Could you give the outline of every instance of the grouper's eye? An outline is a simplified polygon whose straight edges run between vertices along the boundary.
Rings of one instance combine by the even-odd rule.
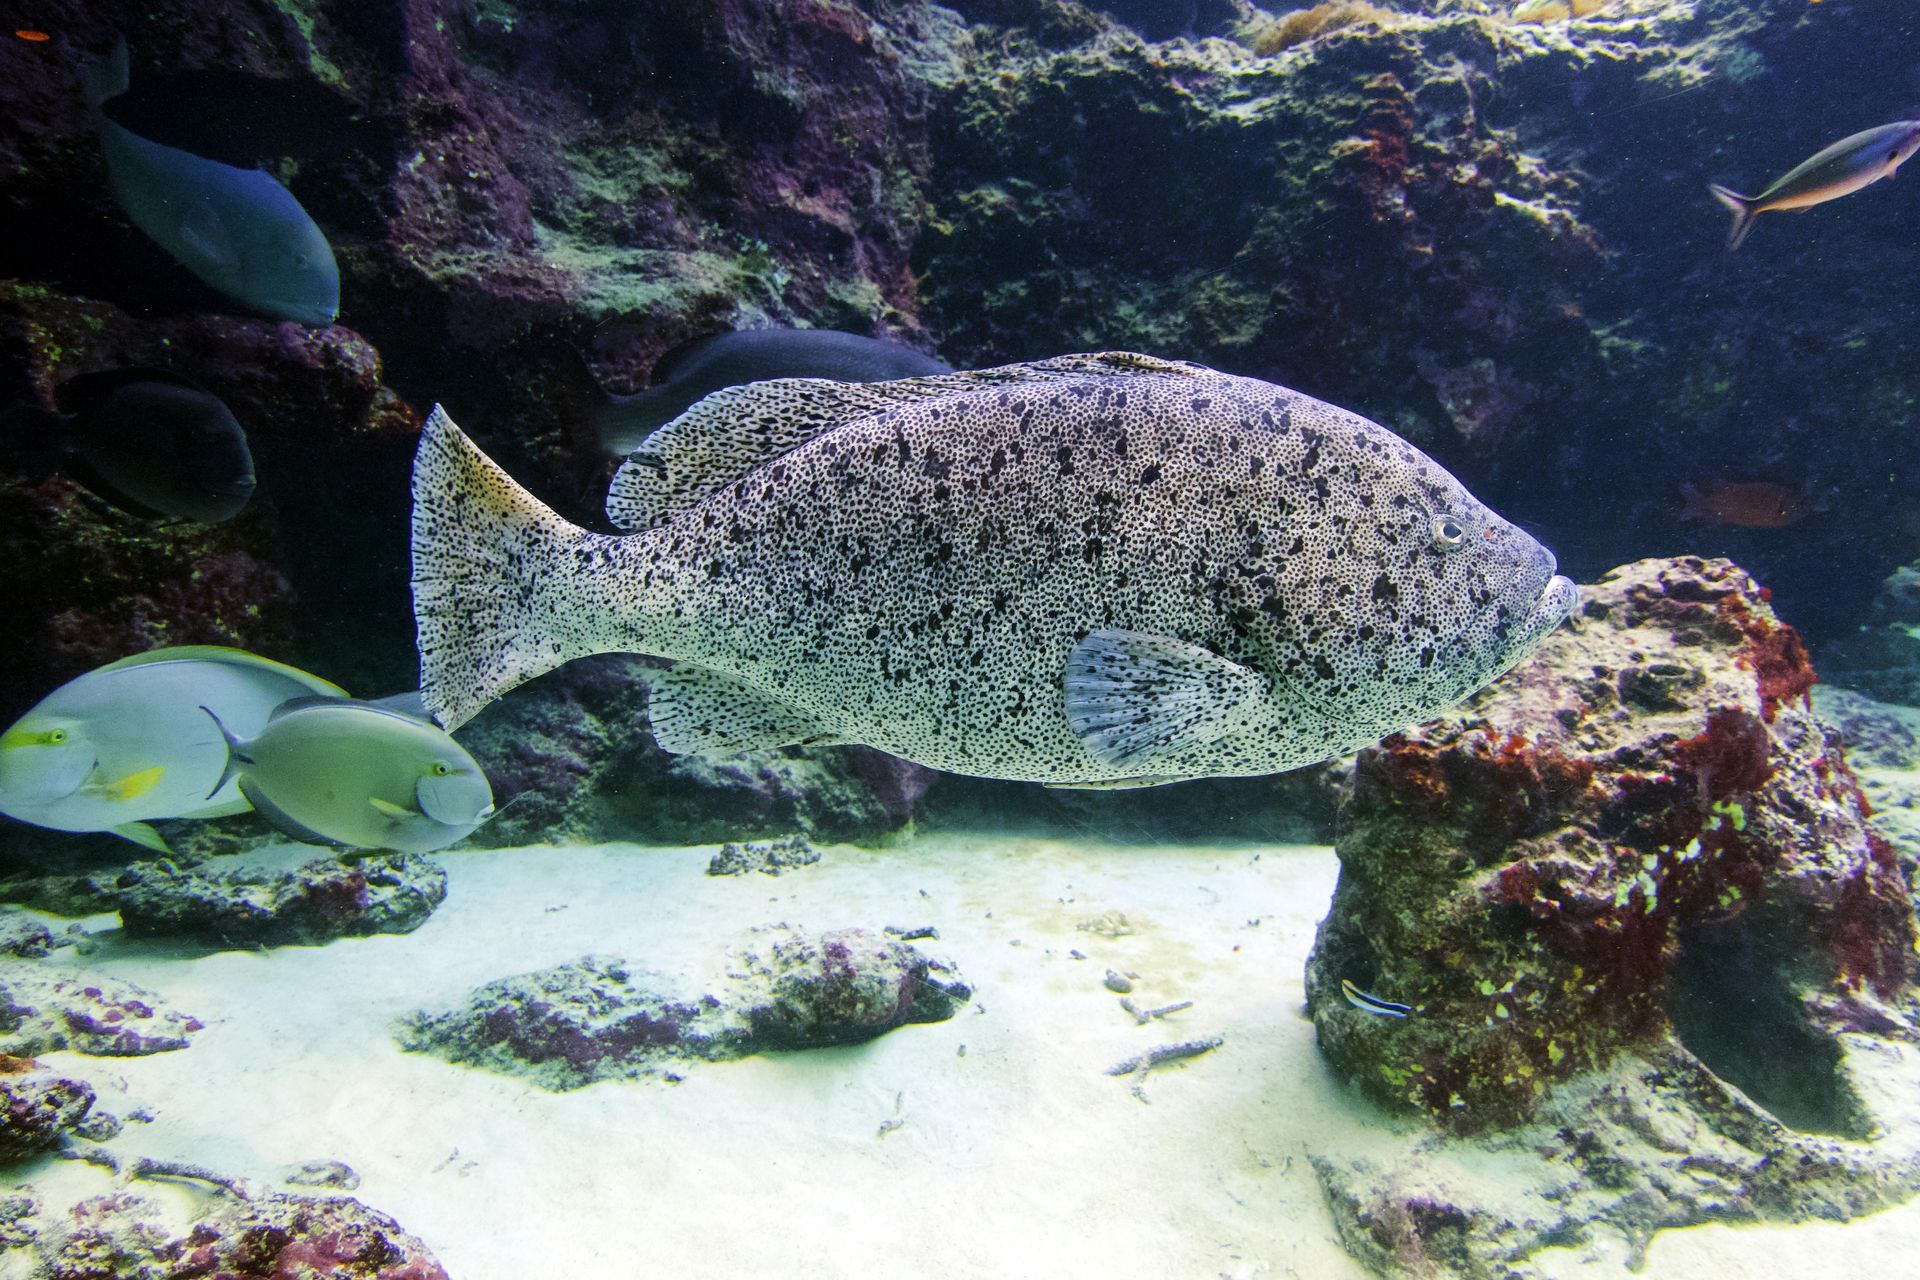
[[[1444,514],[1437,514],[1431,520],[1432,546],[1436,551],[1445,552],[1453,551],[1463,544],[1465,537],[1465,528],[1457,518]]]

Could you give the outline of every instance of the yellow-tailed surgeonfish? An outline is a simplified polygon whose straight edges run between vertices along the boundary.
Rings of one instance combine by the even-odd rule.
[[[480,766],[445,731],[428,721],[376,703],[305,697],[280,707],[257,735],[243,739],[210,706],[207,711],[226,738],[229,759],[220,785],[233,778],[256,810],[281,833],[304,842],[419,853],[445,847],[468,835],[494,813],[492,791]]]
[[[165,648],[123,659],[80,676],[48,695],[0,737],[0,812],[28,823],[67,831],[110,831],[164,853],[166,845],[147,823],[151,819],[217,817],[246,811],[249,805],[234,786],[222,781],[227,747],[200,707],[215,708],[223,721],[245,734],[261,730],[274,708],[290,699],[309,696],[346,698],[345,691],[319,677],[238,649],[210,646]]]
[[[1880,179],[1889,178],[1920,148],[1920,120],[1895,122],[1851,135],[1825,148],[1770,184],[1757,196],[1745,196],[1719,184],[1710,184],[1710,192],[1734,214],[1727,248],[1737,250],[1760,213],[1775,210],[1802,211],[1859,190]]]

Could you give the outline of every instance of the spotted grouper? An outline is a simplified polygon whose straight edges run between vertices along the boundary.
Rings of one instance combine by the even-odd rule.
[[[1276,385],[1143,355],[1107,352],[878,384],[783,379],[715,392],[647,439],[617,471],[607,513],[627,536],[596,535],[551,513],[487,458],[436,408],[423,434],[413,474],[413,582],[425,706],[450,729],[514,685],[586,654],[633,651],[677,660],[651,690],[652,733],[667,751],[719,753],[805,742],[862,743],[944,771],[1070,786],[1148,785],[1204,776],[1265,774],[1327,759],[1436,714],[1517,663],[1569,614],[1578,596],[1547,549],[1484,506],[1433,460],[1371,421]]]

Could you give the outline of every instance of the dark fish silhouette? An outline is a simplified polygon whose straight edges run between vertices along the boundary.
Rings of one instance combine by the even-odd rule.
[[[125,368],[71,378],[54,390],[58,414],[32,413],[49,436],[38,450],[106,500],[131,513],[149,518],[174,518],[213,524],[233,517],[247,505],[257,483],[245,433],[223,401],[182,376],[165,370]]]
[[[655,429],[678,416],[704,396],[727,387],[780,378],[814,377],[843,382],[880,382],[951,372],[950,366],[929,355],[897,343],[832,330],[766,329],[728,332],[693,339],[670,350],[654,365],[651,388],[634,395],[613,397],[595,416],[600,439],[610,454],[628,455]]]
[[[330,324],[339,311],[338,267],[326,238],[294,196],[269,173],[225,164],[147,139],[115,121],[104,105],[129,90],[128,50],[121,40],[106,61],[84,69],[84,85],[100,140],[110,190],[130,221],[202,281],[259,313],[316,327]]]
[[[1690,483],[1682,487],[1683,506],[1679,514],[1681,519],[1746,528],[1765,529],[1784,528],[1805,518],[1813,509],[1806,492],[1786,485],[1767,481],[1737,482],[1715,480],[1698,487]]]

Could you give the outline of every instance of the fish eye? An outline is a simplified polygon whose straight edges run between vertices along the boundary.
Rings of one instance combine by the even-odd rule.
[[[46,741],[50,744],[55,745],[63,744],[69,737],[68,731],[61,729],[56,729],[49,732],[46,737]]]
[[[450,776],[453,772],[452,767],[446,763],[441,761],[436,761],[431,767],[431,771],[435,776],[442,777]]]
[[[1465,526],[1455,517],[1445,514],[1437,514],[1431,520],[1432,546],[1439,551],[1452,551],[1463,544],[1465,537]]]

